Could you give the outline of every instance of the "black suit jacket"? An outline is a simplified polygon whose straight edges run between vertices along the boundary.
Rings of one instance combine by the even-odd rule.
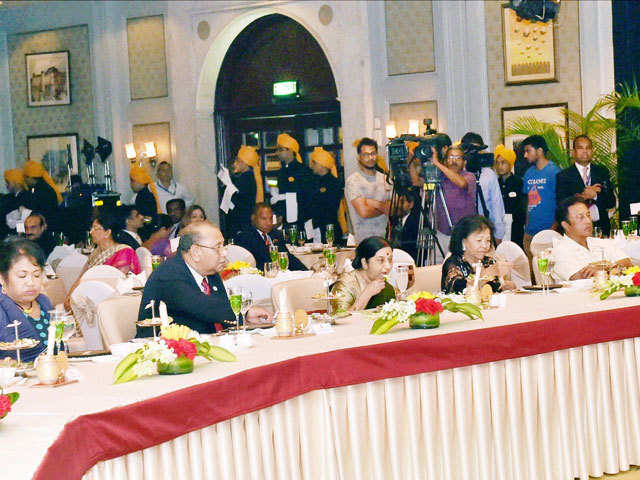
[[[157,268],[150,277],[145,286],[138,316],[138,321],[151,317],[151,309],[144,309],[151,299],[156,301],[156,313],[160,301],[164,301],[167,306],[168,315],[173,318],[173,323],[185,325],[201,333],[212,333],[216,332],[215,323],[221,324],[225,328],[233,324],[235,317],[231,308],[222,280],[218,274],[207,277],[211,290],[210,295],[204,295],[179,252]],[[138,328],[136,336],[140,337],[152,335],[152,328]]]
[[[135,206],[139,213],[145,216],[150,217],[155,220],[158,214],[157,210],[157,206],[155,198],[147,185],[141,191],[137,193],[135,201]]]
[[[58,215],[58,202],[55,190],[40,177],[34,186],[28,193],[24,200],[24,205],[35,213],[41,213],[45,218],[50,231],[61,231]]]
[[[418,250],[417,245],[417,240],[420,215],[420,209],[419,205],[415,205],[406,220],[402,228],[401,241],[401,246],[400,248],[410,254],[415,261],[417,261],[417,254]]]
[[[283,194],[293,192],[297,193],[297,203],[298,217],[297,224],[299,228],[303,228],[304,222],[311,217],[310,209],[313,208],[310,202],[313,185],[313,174],[310,169],[294,159],[288,166],[283,164],[278,173],[278,188],[279,194]],[[280,200],[273,205],[274,212],[279,215],[283,216],[283,222],[287,224],[286,217],[286,201]]]
[[[258,232],[256,228],[252,227],[239,233],[235,239],[235,243],[251,252],[256,261],[256,268],[263,270],[265,263],[271,262],[269,254],[269,249],[264,240]],[[275,246],[277,246],[279,251],[288,253],[282,233],[278,230],[274,229],[268,235]],[[289,270],[308,270],[295,256],[288,254],[289,258]]]
[[[610,221],[608,215],[607,209],[614,207],[616,201],[609,175],[608,170],[603,166],[591,163],[590,172],[592,185],[601,184],[602,190],[598,195],[595,203],[598,209],[600,220],[594,223],[602,228],[603,234],[608,235],[610,230]],[[556,181],[556,194],[558,202],[566,198],[582,193],[585,187],[584,182],[575,164],[558,173]]]
[[[135,250],[141,246],[141,245],[134,237],[124,230],[120,230],[116,235],[115,240],[119,243],[121,243],[129,246]]]

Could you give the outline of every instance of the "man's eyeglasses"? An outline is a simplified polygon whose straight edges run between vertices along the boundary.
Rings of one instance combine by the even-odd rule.
[[[227,245],[224,244],[216,246],[209,246],[197,243],[194,243],[194,245],[197,245],[201,247],[213,250],[217,252],[226,250],[227,249]]]
[[[359,154],[361,155],[359,156],[367,158],[365,157],[373,158],[378,156],[377,152],[373,152],[367,153],[368,152],[364,152]]]

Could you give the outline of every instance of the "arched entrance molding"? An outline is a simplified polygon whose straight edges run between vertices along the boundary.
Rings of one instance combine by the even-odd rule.
[[[259,18],[273,14],[278,14],[286,16],[297,22],[309,32],[320,46],[326,57],[332,71],[338,94],[338,99],[340,99],[342,88],[341,82],[342,78],[337,71],[335,62],[319,34],[302,19],[280,8],[267,7],[262,9],[250,10],[237,16],[219,32],[209,47],[200,71],[196,93],[195,123],[196,131],[196,155],[209,168],[216,165],[215,150],[215,133],[212,115],[215,107],[215,92],[217,80],[224,58],[233,41],[246,27]],[[213,177],[210,186],[207,190],[208,204],[216,205],[215,211],[210,211],[209,218],[217,224],[219,220],[217,183],[214,178],[217,172],[200,178]]]

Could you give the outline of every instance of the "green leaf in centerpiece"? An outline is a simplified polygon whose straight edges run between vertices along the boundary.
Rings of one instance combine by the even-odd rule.
[[[129,354],[117,365],[114,371],[114,384],[123,383],[137,378],[137,375],[133,374],[133,367],[138,360],[140,359],[141,355],[141,350],[137,350],[137,351]]]
[[[218,361],[225,362],[233,362],[237,361],[237,357],[231,352],[221,347],[214,345],[210,345],[210,354],[212,358]]]
[[[10,392],[12,393],[8,393],[7,395],[9,398],[11,404],[13,404],[17,401],[20,396],[21,395],[17,392]]]
[[[399,323],[396,316],[389,319],[385,317],[380,318],[375,321],[370,331],[370,334],[374,334],[378,335],[383,334],[387,332],[392,328]]]

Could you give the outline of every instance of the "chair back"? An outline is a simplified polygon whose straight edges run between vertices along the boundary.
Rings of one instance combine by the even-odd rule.
[[[547,229],[549,230],[543,230],[537,233],[532,239],[530,247],[531,252],[532,256],[537,255],[542,251],[554,247],[556,242],[562,238],[561,234],[553,230]]]
[[[267,298],[271,298],[271,289],[273,281],[260,275],[254,274],[242,274],[233,277],[223,283],[228,291],[232,287],[240,287],[245,288],[251,291],[253,301],[259,300]]]
[[[104,347],[97,320],[97,306],[106,299],[116,295],[115,289],[110,285],[100,281],[91,280],[81,282],[72,293],[71,298],[71,307],[75,318],[83,336],[88,350],[102,350]]]
[[[516,243],[509,241],[502,241],[496,249],[496,253],[505,260],[513,263],[513,267],[511,271],[511,279],[519,288],[530,284],[530,268],[528,259],[525,253]]]
[[[66,290],[69,291],[71,287],[79,277],[85,264],[87,263],[88,257],[78,253],[73,253],[62,258],[58,264],[56,270],[56,274],[63,280]]]
[[[505,233],[502,241],[511,240],[512,236],[513,215],[509,213],[505,213],[503,219],[503,221],[505,225]]]
[[[247,263],[254,268],[256,265],[256,261],[254,257],[250,251],[238,245],[228,245],[227,250],[227,259],[229,263],[237,261],[242,261]]]
[[[75,250],[70,246],[64,245],[66,246],[58,246],[57,244],[47,258],[46,264],[47,263],[52,265],[56,264],[57,265],[62,258],[74,254]]]
[[[114,344],[127,342],[136,336],[136,323],[138,316],[138,312],[142,297],[141,295],[121,295],[108,298],[97,305],[97,317],[99,330],[106,348]]]
[[[126,279],[126,275],[121,271],[113,266],[105,265],[97,265],[87,270],[83,275],[80,282],[92,281],[91,280],[103,281],[114,287],[119,279]]]
[[[142,271],[144,271],[148,279],[153,271],[152,264],[152,255],[150,251],[145,247],[141,246],[136,249],[136,253],[138,257]]]
[[[415,265],[415,261],[410,254],[403,250],[394,248],[393,251],[393,264],[408,264]]]
[[[433,265],[415,268],[414,272],[415,278],[414,285],[408,289],[409,293],[425,290],[435,294],[441,290],[442,263],[437,265]]]
[[[287,281],[273,285],[271,292],[271,298],[275,310],[279,311],[283,309],[293,312],[298,309],[303,309],[307,311],[322,310],[327,310],[327,300],[316,300],[311,297],[317,294],[326,294],[325,279],[322,277],[312,277],[310,278]]]

